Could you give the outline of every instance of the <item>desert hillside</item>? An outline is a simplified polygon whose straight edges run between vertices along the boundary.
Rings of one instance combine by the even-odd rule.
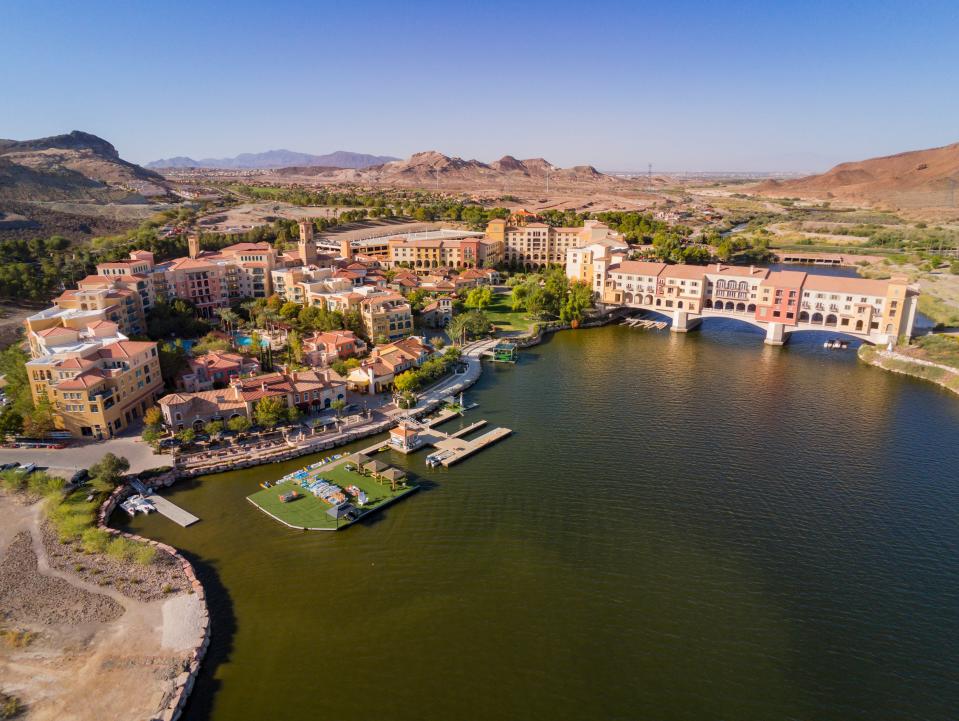
[[[899,209],[954,208],[959,201],[959,142],[946,146],[839,164],[825,173],[791,180],[778,181],[772,180],[758,184],[754,191],[767,195],[830,198],[888,206]]]
[[[68,134],[26,141],[0,140],[0,203],[22,201],[35,202],[72,200],[102,202],[126,202],[166,196],[170,186],[163,177],[156,173],[124,160],[110,143],[94,135],[74,130]]]
[[[475,191],[489,188],[518,190],[532,187],[543,188],[548,174],[551,188],[574,187],[612,188],[629,186],[629,182],[601,173],[591,166],[557,167],[542,158],[519,160],[510,154],[490,163],[446,155],[436,151],[418,152],[405,160],[398,160],[363,169],[303,169],[300,173],[291,168],[277,172],[287,178],[300,174],[315,181],[359,183],[380,186],[439,188],[445,190]]]

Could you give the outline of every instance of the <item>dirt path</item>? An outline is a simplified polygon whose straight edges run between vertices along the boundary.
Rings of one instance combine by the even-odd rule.
[[[0,644],[0,676],[4,692],[16,694],[27,706],[26,720],[71,719],[82,721],[149,719],[165,704],[197,640],[201,605],[194,595],[183,594],[152,602],[137,601],[112,588],[98,586],[50,565],[40,528],[41,504],[24,505],[19,497],[0,496],[0,573],[9,602],[2,603],[4,627],[33,631],[39,636],[23,649]]]

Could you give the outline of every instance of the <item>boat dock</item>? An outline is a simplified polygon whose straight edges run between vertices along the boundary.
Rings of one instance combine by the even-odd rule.
[[[153,504],[157,511],[182,527],[187,527],[199,521],[200,519],[187,511],[174,504],[168,500],[158,495],[138,480],[133,480],[130,485],[147,501]]]
[[[641,316],[634,318],[629,318],[623,321],[622,325],[623,325],[633,328],[650,329],[661,330],[667,327],[667,322],[663,321],[657,321],[644,318]]]
[[[157,511],[182,527],[187,527],[199,521],[200,519],[166,499],[158,495],[152,493],[143,497],[155,506]]]
[[[459,437],[450,436],[434,444],[438,451],[430,456],[437,459],[440,464],[447,468],[452,465],[459,462],[506,437],[512,433],[511,429],[503,427],[498,427],[472,440],[464,440]]]

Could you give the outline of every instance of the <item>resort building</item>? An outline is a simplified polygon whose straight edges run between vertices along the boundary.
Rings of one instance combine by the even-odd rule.
[[[26,367],[34,403],[49,401],[53,414],[55,427],[76,437],[101,438],[111,437],[137,421],[162,393],[162,383],[156,342],[131,341],[119,331],[115,324],[105,321],[96,321],[83,330],[59,326],[38,334],[42,340]]]
[[[447,296],[441,296],[436,298],[421,309],[420,316],[424,327],[437,329],[445,328],[452,319],[453,314],[452,309],[452,299]]]
[[[388,260],[391,267],[400,265],[412,268],[430,268],[447,267],[457,269],[498,265],[503,259],[503,244],[500,240],[478,237],[451,239],[441,239],[395,237],[388,241]]]
[[[185,299],[194,304],[202,317],[213,317],[217,308],[226,308],[239,299],[269,297],[273,292],[273,269],[297,268],[302,266],[318,268],[333,261],[329,257],[319,254],[314,240],[312,222],[301,221],[297,249],[281,254],[268,242],[234,244],[218,251],[201,251],[198,234],[188,236],[188,256],[155,264],[153,254],[142,250],[131,251],[129,259],[97,264],[97,274],[124,284],[139,293],[144,309],[148,310],[157,299]]]
[[[642,308],[673,315],[673,330],[686,331],[705,317],[728,315],[765,329],[768,344],[781,344],[794,330],[833,330],[854,335],[874,343],[894,342],[901,336],[911,336],[915,316],[918,292],[910,287],[906,279],[874,280],[861,278],[816,275],[800,271],[771,271],[766,268],[713,264],[707,266],[681,265],[626,260],[624,255],[600,250],[588,258],[581,252],[570,252],[566,275],[580,280],[591,275],[594,290],[602,304]],[[588,260],[589,270],[583,270]]]
[[[399,294],[392,291],[369,288],[364,288],[363,298],[359,302],[359,309],[368,337],[375,342],[383,338],[391,340],[410,335],[413,329],[412,309],[409,303]]]
[[[303,339],[304,362],[313,367],[325,367],[337,361],[364,354],[367,349],[367,344],[350,330],[333,330],[335,331],[319,332]]]
[[[24,322],[31,353],[35,357],[41,353],[42,337],[54,333],[56,328],[82,330],[97,322],[112,323],[122,334],[139,335],[146,332],[145,301],[136,287],[141,281],[93,275],[80,280],[77,289],[64,290],[54,301],[53,306],[28,317]]]
[[[200,355],[187,358],[187,368],[176,377],[176,387],[180,390],[191,392],[207,390],[217,387],[224,387],[237,377],[260,373],[260,362],[254,357],[230,352],[212,351]]]
[[[506,220],[494,219],[488,223],[486,233],[487,240],[503,243],[503,259],[505,263],[530,270],[537,270],[552,264],[566,264],[568,250],[599,243],[621,241],[620,236],[598,220],[587,220],[582,227],[554,227],[544,223],[533,222],[522,225],[508,225]]]
[[[378,393],[388,391],[392,386],[395,376],[409,369],[419,367],[434,354],[434,349],[420,337],[409,337],[397,342],[375,347],[370,358],[362,361],[360,367],[352,370],[347,379],[351,390],[364,393]]]
[[[287,408],[294,406],[307,413],[315,413],[331,408],[333,401],[345,399],[346,383],[334,376],[330,371],[309,370],[232,379],[228,388],[190,393],[175,393],[164,396],[158,402],[166,424],[172,429],[181,430],[188,427],[198,430],[206,423],[214,420],[223,421],[242,416],[255,422],[254,412],[257,403],[264,398],[281,398]]]

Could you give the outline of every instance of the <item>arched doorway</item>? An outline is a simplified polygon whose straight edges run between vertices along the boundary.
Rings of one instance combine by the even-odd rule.
[[[706,299],[704,306],[707,310],[713,307],[712,301],[710,299]]]
[[[749,304],[746,309],[748,313],[755,313],[756,309],[756,305],[754,304]]]
[[[203,430],[204,424],[203,420],[197,418],[192,424],[193,430],[199,432]]]
[[[809,315],[807,311],[801,311],[799,315],[799,321],[802,322],[809,322]]]
[[[744,312],[746,311],[746,307],[744,303],[741,302],[736,305],[736,308],[735,308],[737,312]]]
[[[645,305],[652,305],[653,303],[653,297],[650,295],[646,295],[644,301]]]
[[[814,313],[811,319],[812,324],[813,323],[822,324],[823,322],[823,316],[822,314],[817,312],[818,313]]]
[[[837,316],[833,314],[828,314],[825,319],[825,325],[828,326],[835,327],[838,322]]]
[[[863,329],[863,321],[861,320],[857,320],[855,326],[855,330],[858,331],[862,331]]]

